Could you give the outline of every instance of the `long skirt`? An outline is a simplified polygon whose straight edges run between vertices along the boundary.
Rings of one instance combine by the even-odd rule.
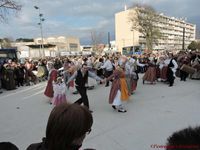
[[[165,80],[163,81],[167,80],[167,68],[169,67],[165,66],[160,70],[160,76],[161,80]]]
[[[112,105],[118,106],[122,105],[121,96],[121,92],[122,91],[118,90],[116,95],[113,101]]]
[[[137,86],[137,80],[132,80],[131,85],[131,93],[132,93],[136,90]]]
[[[67,102],[66,95],[64,94],[58,94],[54,96],[52,100],[52,103],[56,106],[61,104]]]
[[[120,78],[121,94],[121,100],[123,101],[127,101],[129,97],[129,94],[126,82],[125,78]]]
[[[148,68],[143,77],[143,80],[146,81],[153,82],[157,79],[156,74],[156,68],[154,67],[150,67],[152,66],[148,67]]]
[[[132,91],[131,88],[131,79],[129,75],[127,75],[126,78],[126,82],[129,94],[130,95]]]

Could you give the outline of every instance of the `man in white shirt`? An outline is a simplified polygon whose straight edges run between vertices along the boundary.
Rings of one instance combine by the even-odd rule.
[[[111,61],[113,59],[111,57],[107,56],[106,59],[105,64],[104,62],[103,66],[100,67],[103,69],[105,69],[105,76],[106,78],[110,76],[113,72],[113,65]],[[108,87],[109,85],[109,81],[107,81],[105,87]]]
[[[104,83],[104,80],[97,76],[96,74],[89,71],[88,70],[87,64],[83,64],[81,69],[78,70],[68,79],[67,84],[69,84],[69,82],[75,79],[75,85],[77,90],[81,96],[82,97],[78,99],[75,103],[80,104],[80,106],[83,102],[84,106],[86,106],[89,110],[89,103],[87,94],[87,90],[86,85],[88,81],[88,77],[90,77],[97,80],[98,81],[102,81],[100,82]],[[91,109],[90,112],[92,112]]]

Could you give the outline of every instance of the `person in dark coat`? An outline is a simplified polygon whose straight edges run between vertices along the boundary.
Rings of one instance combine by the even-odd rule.
[[[24,85],[24,81],[25,71],[24,72],[25,68],[22,64],[18,64],[16,67],[15,71],[16,77],[16,84],[19,88],[19,86],[23,86]]]
[[[178,67],[178,65],[175,59],[173,58],[173,54],[171,53],[169,53],[169,62],[167,72],[167,80],[169,83],[169,87],[172,87],[174,83],[175,77],[175,73]]]
[[[14,73],[14,69],[11,65],[7,63],[8,64],[4,64],[3,73],[2,72],[3,76],[3,87],[7,90],[12,90],[16,89],[16,85],[15,78],[16,78]]]
[[[86,135],[90,133],[93,122],[93,118],[91,114],[87,108],[86,107],[75,104],[71,104],[63,103],[63,104],[56,106],[52,111],[49,117],[46,129],[46,138],[43,138],[42,142],[40,143],[31,144],[26,150],[79,150],[82,145],[84,139],[85,139]]]

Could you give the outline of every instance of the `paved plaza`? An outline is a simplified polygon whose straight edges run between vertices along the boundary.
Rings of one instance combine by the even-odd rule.
[[[151,146],[155,144],[160,145],[165,145],[167,137],[171,135],[173,132],[189,126],[195,126],[200,125],[200,80],[189,80],[185,82],[181,82],[177,79],[175,80],[175,84],[172,88],[163,83],[158,83],[155,85],[151,85],[147,84],[143,85],[141,79],[139,79],[137,91],[131,96],[129,101],[125,105],[128,113],[121,113],[114,111],[108,103],[108,99],[110,87],[106,87],[102,85],[95,86],[95,90],[89,90],[88,93],[91,109],[93,110],[94,123],[92,127],[92,131],[86,138],[83,145],[83,148],[94,148],[98,150],[154,150]],[[45,130],[49,114],[53,107],[53,106],[49,104],[47,99],[43,94],[46,82],[44,82],[33,86],[21,87],[19,89],[11,91],[4,91],[4,93],[0,95],[0,141],[10,141],[16,144],[21,150],[25,150],[29,144],[42,141],[41,140],[45,135]],[[68,90],[68,98],[70,102],[74,102],[80,95],[72,95]]]

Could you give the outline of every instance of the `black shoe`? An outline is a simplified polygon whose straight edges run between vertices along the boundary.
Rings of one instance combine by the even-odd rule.
[[[27,83],[26,86],[30,86],[30,83]]]
[[[88,111],[91,113],[93,113],[93,111],[91,110]]]
[[[119,109],[118,112],[122,112],[123,113],[128,112],[124,109]]]
[[[169,87],[172,87],[174,85],[169,85]]]
[[[143,84],[145,84],[145,81],[143,79]]]
[[[106,87],[110,86],[108,85],[104,86]]]
[[[90,90],[94,89],[94,86],[88,86],[87,89]]]
[[[79,92],[78,91],[74,91],[73,94],[78,94]]]
[[[0,91],[0,94],[4,92]]]
[[[116,110],[116,106],[114,105],[112,105],[112,107],[115,111]]]

